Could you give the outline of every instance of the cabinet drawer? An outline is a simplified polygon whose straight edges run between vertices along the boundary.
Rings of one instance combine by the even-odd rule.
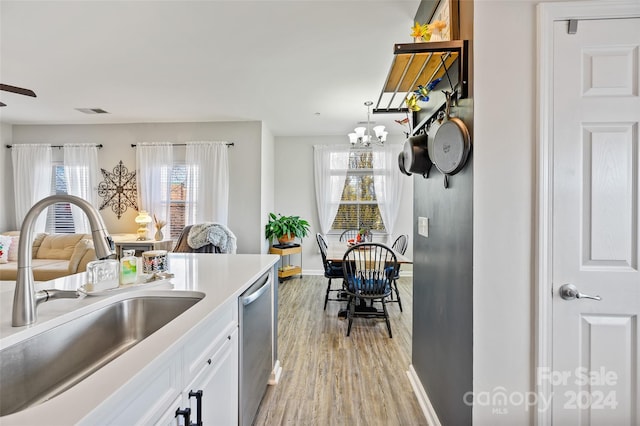
[[[233,300],[220,307],[216,313],[206,319],[190,333],[190,337],[183,351],[184,355],[185,375],[186,380],[190,381],[194,376],[207,362],[233,331],[238,328],[237,300]]]

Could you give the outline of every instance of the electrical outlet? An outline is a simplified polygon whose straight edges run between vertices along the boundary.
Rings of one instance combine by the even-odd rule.
[[[429,234],[429,219],[425,217],[418,217],[418,234],[428,238]]]

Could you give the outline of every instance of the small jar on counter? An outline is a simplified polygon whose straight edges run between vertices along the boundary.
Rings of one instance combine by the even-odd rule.
[[[150,274],[164,272],[168,271],[167,250],[154,250],[152,251],[147,251],[142,253],[143,265],[143,274]]]
[[[123,250],[123,256],[120,260],[120,284],[132,284],[136,282],[138,277],[138,270],[137,266],[138,260],[135,256],[135,250]]]
[[[119,284],[119,273],[118,275],[119,264],[117,260],[111,259],[107,259],[105,260],[100,260],[92,261],[87,264],[87,284],[91,286],[90,289],[95,292],[117,288]]]

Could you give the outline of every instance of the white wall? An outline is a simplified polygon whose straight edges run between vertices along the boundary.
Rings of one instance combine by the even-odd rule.
[[[275,180],[276,184],[274,212],[286,215],[298,215],[310,222],[311,227],[309,236],[303,239],[303,250],[302,265],[304,274],[323,274],[322,261],[315,237],[316,232],[321,232],[319,227],[315,195],[314,180],[313,145],[347,144],[348,140],[344,134],[339,136],[317,136],[277,137],[275,148]],[[413,235],[413,178],[405,177],[401,202],[401,207],[394,232],[395,237],[402,233]],[[390,135],[387,143],[404,143],[404,138],[396,135]],[[412,241],[407,250],[407,255],[412,259]],[[407,271],[411,269],[409,265],[403,265],[402,272]],[[296,259],[291,259],[294,264]]]
[[[15,229],[15,214],[14,203],[8,201],[13,199],[13,178],[11,162],[11,151],[5,146],[12,143],[12,126],[8,124],[0,123],[0,177],[0,231]]]
[[[53,144],[76,143],[90,143],[103,144],[104,148],[99,151],[99,166],[111,172],[121,159],[124,165],[131,171],[135,170],[135,148],[130,147],[132,143],[156,141],[179,142],[205,140],[210,140],[234,142],[235,146],[229,148],[230,189],[229,204],[229,226],[238,237],[238,253],[261,253],[262,240],[256,237],[262,231],[260,227],[262,222],[261,199],[261,161],[262,125],[260,121],[250,122],[153,123],[130,124],[80,125],[13,125],[13,143],[49,143]],[[135,210],[129,208],[119,220],[111,210],[105,209],[101,212],[110,233],[135,233],[137,227],[134,221],[136,214]],[[176,156],[184,155],[183,150],[176,148]],[[13,200],[13,190],[10,196],[1,199],[6,200]],[[16,225],[10,224],[12,229]]]
[[[256,237],[260,241],[262,253],[268,253],[270,244],[265,237],[264,230],[268,220],[268,214],[274,210],[276,181],[275,180],[274,159],[275,161],[275,140],[272,134],[264,124],[262,130],[262,138],[261,175],[261,211],[260,234]]]
[[[310,236],[305,239],[303,266],[305,273],[322,273],[322,265],[315,238],[317,218],[314,190],[312,145],[318,144],[346,143],[344,136],[297,137],[274,138],[267,126],[260,122],[211,122],[207,123],[154,123],[87,125],[5,125],[9,130],[2,135],[14,133],[6,143],[93,143],[105,145],[99,152],[99,166],[111,172],[121,159],[128,170],[135,170],[135,148],[130,147],[132,143],[155,141],[181,142],[193,140],[223,140],[236,143],[234,147],[229,148],[230,184],[229,226],[238,237],[238,252],[243,253],[264,253],[268,251],[268,243],[264,237],[264,230],[269,212],[279,212],[285,214],[297,214],[309,220],[312,224]],[[412,236],[413,178],[406,177],[404,185],[400,211],[395,234],[405,233]],[[110,233],[135,233],[137,226],[134,221],[136,212],[130,207],[119,220],[108,208],[101,212]],[[13,189],[11,185],[1,199],[13,206]],[[2,230],[15,228],[13,209]],[[10,167],[5,169],[3,188],[12,180]],[[389,143],[402,143],[404,138],[397,136],[389,136]],[[178,159],[184,155],[184,149],[176,147],[175,154]],[[6,163],[10,166],[10,151],[5,148]],[[411,243],[406,254],[413,256]],[[403,267],[404,272],[411,267]]]
[[[474,209],[474,393],[490,392],[493,396],[500,387],[507,395],[533,391],[532,370],[534,363],[533,317],[534,313],[533,296],[535,207],[536,91],[536,6],[538,1],[514,1],[476,0],[474,6]],[[521,405],[503,407],[507,412],[493,412],[493,406],[476,403],[473,412],[474,425],[500,425],[529,424],[533,410]]]

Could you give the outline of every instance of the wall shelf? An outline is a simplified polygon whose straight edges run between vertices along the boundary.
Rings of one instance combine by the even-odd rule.
[[[403,113],[408,111],[404,103],[407,94],[417,89],[419,85],[425,85],[435,79],[440,78],[446,79],[445,68],[449,71],[449,76],[453,79],[452,84],[457,90],[457,99],[467,97],[468,59],[467,61],[468,40],[453,40],[451,41],[416,43],[395,44],[393,61],[373,113]]]

